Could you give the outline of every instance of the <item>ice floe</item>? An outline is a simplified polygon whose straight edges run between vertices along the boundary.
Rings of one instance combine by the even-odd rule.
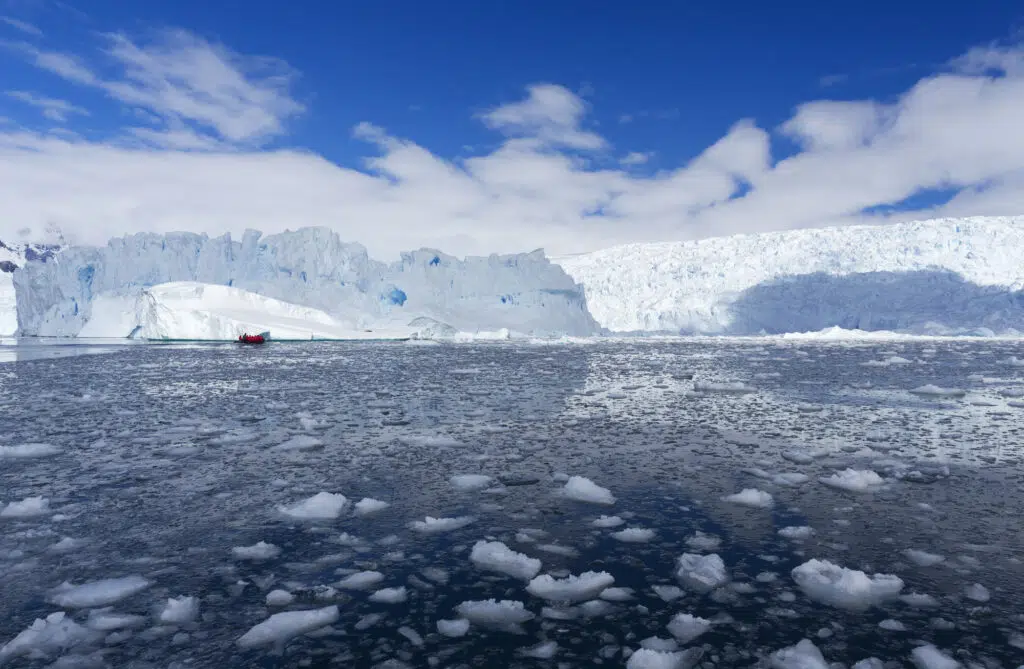
[[[739,505],[757,508],[770,508],[775,504],[772,495],[764,491],[752,488],[747,488],[738,493],[723,497],[723,501]]]
[[[677,567],[676,576],[685,587],[700,593],[706,593],[728,582],[729,576],[722,558],[717,554],[713,553],[706,555],[685,553],[677,559]]]
[[[288,517],[300,520],[330,520],[338,518],[348,505],[348,500],[344,495],[322,491],[308,498],[290,505],[281,505],[277,507],[278,511]]]
[[[792,576],[805,595],[811,599],[820,603],[852,611],[862,611],[899,595],[904,585],[903,581],[895,575],[877,574],[870,576],[861,571],[845,568],[825,560],[812,559],[800,565],[792,570]]]
[[[254,626],[235,642],[240,648],[247,649],[271,644],[279,645],[296,636],[310,632],[334,623],[339,619],[339,609],[337,604],[319,609],[282,612],[271,615],[268,619]]]
[[[138,574],[126,577],[106,579],[91,582],[76,586],[65,583],[55,589],[50,598],[51,602],[64,608],[89,608],[105,606],[130,597],[148,588],[152,583]]]
[[[232,555],[237,559],[255,561],[263,561],[273,559],[279,556],[282,551],[280,547],[263,541],[260,541],[255,544],[250,546],[241,546],[232,548]]]
[[[613,533],[609,536],[619,541],[627,543],[645,543],[651,541],[655,536],[655,531],[647,528],[629,528]]]
[[[911,658],[915,666],[919,669],[962,669],[963,665],[958,661],[951,657],[934,646],[930,644],[917,647],[911,652]]]
[[[454,638],[465,636],[468,632],[470,627],[470,620],[463,618],[447,620],[449,619],[438,620],[436,626],[439,633],[444,636]]]
[[[355,572],[347,576],[336,584],[337,587],[349,590],[368,590],[375,587],[384,580],[384,574],[378,571],[372,570]]]
[[[535,614],[525,609],[523,602],[513,600],[490,600],[465,601],[459,604],[456,609],[460,616],[474,625],[497,630],[515,633],[522,633],[521,624],[535,618]]]
[[[589,571],[578,575],[571,575],[560,579],[547,574],[541,575],[532,579],[526,588],[529,593],[533,595],[549,601],[567,603],[584,601],[595,598],[606,588],[611,586],[614,582],[614,577],[610,573]]]
[[[514,551],[502,542],[496,542],[479,541],[473,546],[470,556],[471,561],[480,569],[496,572],[527,581],[533,579],[539,572],[542,565],[540,560]]]
[[[363,498],[354,505],[354,513],[359,516],[364,516],[382,511],[390,507],[390,503],[372,498]]]
[[[177,598],[171,598],[167,600],[157,619],[161,624],[178,625],[183,625],[193,621],[199,616],[199,599],[193,596],[182,596]]]
[[[608,505],[614,504],[616,500],[613,494],[607,489],[596,484],[591,480],[587,478],[579,476],[572,476],[567,481],[562,491],[563,496],[573,500],[589,503]]]
[[[470,491],[482,489],[488,486],[493,479],[489,476],[480,474],[465,474],[450,477],[450,481],[454,488],[461,491]]]
[[[691,615],[687,613],[679,613],[667,624],[667,629],[680,644],[687,644],[702,635],[710,629],[711,625],[709,620]]]
[[[828,477],[819,478],[820,482],[830,487],[855,492],[864,492],[884,484],[885,480],[872,470],[857,470],[849,468],[837,472]]]
[[[46,443],[27,443],[10,446],[0,446],[0,459],[21,459],[45,457],[55,455],[61,452],[61,449],[54,445]]]
[[[48,514],[50,511],[48,499],[40,496],[28,497],[22,500],[10,502],[0,510],[0,518],[21,519],[35,517]]]
[[[474,522],[475,518],[471,516],[442,518],[437,518],[428,516],[422,521],[413,521],[410,526],[416,531],[425,534],[443,533],[460,529]]]
[[[14,658],[40,656],[46,658],[59,654],[79,645],[91,643],[100,637],[99,633],[75,622],[63,612],[55,612],[42,619],[36,619],[30,626],[0,648],[0,667]]]

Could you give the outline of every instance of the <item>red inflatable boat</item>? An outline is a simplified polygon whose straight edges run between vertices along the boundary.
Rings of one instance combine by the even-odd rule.
[[[266,342],[267,337],[263,334],[250,335],[248,334],[243,334],[239,336],[238,341],[239,343],[248,344],[262,344]]]

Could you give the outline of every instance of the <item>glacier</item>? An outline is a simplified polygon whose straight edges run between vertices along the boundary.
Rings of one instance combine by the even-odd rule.
[[[141,233],[113,239],[104,247],[69,246],[47,262],[28,262],[13,274],[19,336],[79,336],[234,339],[238,329],[262,324],[301,338],[320,337],[362,338],[365,330],[386,331],[391,337],[413,332],[444,333],[505,330],[534,336],[587,336],[600,329],[587,309],[582,288],[540,252],[459,259],[430,248],[404,253],[398,261],[386,263],[371,259],[363,245],[344,242],[329,228],[310,227],[268,236],[248,229],[240,240],[189,233]],[[210,334],[203,337],[178,337],[187,332]]]
[[[554,258],[584,289],[589,310],[601,326],[615,332],[668,332],[682,334],[733,335],[781,334],[835,329],[944,335],[967,334],[1017,334],[1024,330],[1024,262],[1024,217],[973,217],[940,219],[873,226],[850,226],[740,235],[682,242],[628,244],[586,254]]]
[[[0,240],[0,337],[8,337],[14,335],[17,329],[16,294],[14,284],[14,272],[28,262],[32,261],[45,262],[56,256],[60,249],[59,245],[41,244],[24,244],[6,243]]]

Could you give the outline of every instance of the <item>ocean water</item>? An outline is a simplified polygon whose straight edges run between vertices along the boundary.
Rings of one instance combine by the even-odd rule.
[[[163,667],[510,667],[673,666],[821,666],[779,651],[808,639],[828,663],[854,664],[872,656],[891,667],[911,666],[924,645],[967,666],[1012,668],[1024,664],[1024,489],[1024,343],[947,340],[832,343],[755,340],[606,341],[569,345],[384,343],[82,347],[83,356],[39,345],[0,364],[0,666]],[[589,592],[567,581],[568,602],[470,558],[479,541],[502,542],[531,575],[609,574],[618,590]],[[678,571],[684,554],[720,557],[723,568],[707,592]],[[705,620],[696,639],[669,624],[679,613]],[[465,636],[444,636],[437,622],[470,617]],[[320,621],[285,629],[296,619],[274,614],[319,609]],[[345,588],[346,576],[370,571],[365,589]],[[589,501],[573,498],[581,480],[599,487]],[[522,603],[489,609],[463,603],[492,600]],[[389,504],[366,514],[363,497]],[[629,655],[646,645],[664,655]]]

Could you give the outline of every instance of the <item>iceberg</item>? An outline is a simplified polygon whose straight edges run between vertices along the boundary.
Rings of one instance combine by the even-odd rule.
[[[43,244],[17,244],[0,242],[0,338],[14,335],[17,329],[16,293],[14,283],[14,273],[27,262],[31,261],[46,262],[55,256],[60,250],[59,245]]]
[[[594,334],[599,328],[587,309],[582,288],[540,252],[459,259],[428,248],[401,254],[400,260],[387,264],[371,259],[363,245],[344,242],[328,228],[303,228],[265,237],[259,231],[247,230],[241,241],[192,233],[141,233],[111,240],[105,247],[67,247],[46,262],[27,262],[12,275],[16,299],[18,333],[25,336],[94,336],[170,338],[193,332],[188,338],[236,338],[238,328],[267,329],[300,338],[348,338],[363,330],[390,331],[397,337],[421,330],[450,335],[456,332],[519,333],[536,336]]]
[[[739,235],[691,241],[623,245],[591,253],[554,258],[577,283],[583,284],[589,310],[604,329],[620,332],[664,332],[717,335],[749,335],[818,332],[836,328],[852,331],[892,331],[913,334],[1017,334],[1024,329],[1024,266],[1018,261],[1024,245],[1024,216],[952,218],[874,226],[851,226]]]

